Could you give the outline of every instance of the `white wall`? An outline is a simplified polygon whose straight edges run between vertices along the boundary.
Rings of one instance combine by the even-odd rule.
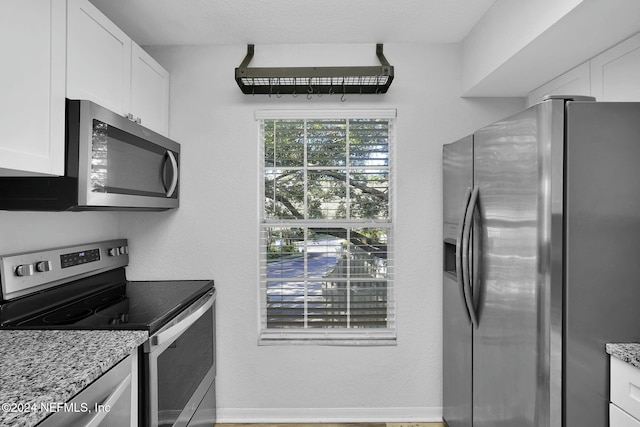
[[[480,82],[533,41],[584,0],[540,0],[533,2],[506,0],[497,0],[494,4],[465,38],[462,44],[463,64],[463,78],[462,83],[464,93]]]
[[[462,42],[463,65],[462,92],[463,96],[524,96],[530,91],[636,33],[640,32],[640,3],[636,0],[546,0],[531,1],[497,0],[494,4]]]
[[[441,419],[441,145],[524,107],[524,99],[465,100],[460,98],[460,51],[457,45],[385,45],[385,54],[395,69],[396,77],[387,96],[348,95],[347,102],[341,103],[338,96],[317,98],[250,96],[240,93],[232,74],[244,57],[246,45],[199,47],[149,47],[151,54],[171,72],[171,136],[182,144],[181,208],[165,213],[119,213],[121,234],[130,238],[131,254],[130,279],[215,278],[217,291],[218,363],[217,391],[219,421],[367,420]],[[364,108],[397,108],[396,280],[398,345],[391,347],[258,346],[258,255],[257,240],[259,164],[255,110],[267,108]],[[376,65],[374,45],[257,46],[253,66]]]

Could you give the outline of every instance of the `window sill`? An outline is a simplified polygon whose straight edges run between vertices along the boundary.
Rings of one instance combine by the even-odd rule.
[[[297,346],[299,345],[350,346],[397,346],[396,334],[394,330],[390,329],[381,329],[372,331],[352,330],[338,331],[334,330],[330,331],[288,330],[263,330],[260,335],[257,345],[264,346],[289,345]]]

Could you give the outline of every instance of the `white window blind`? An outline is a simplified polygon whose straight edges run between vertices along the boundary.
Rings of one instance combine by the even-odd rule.
[[[266,111],[255,114],[259,123],[262,170],[262,213],[260,223],[260,293],[261,343],[360,343],[385,344],[395,340],[395,305],[393,295],[393,182],[392,153],[395,110],[359,111]]]

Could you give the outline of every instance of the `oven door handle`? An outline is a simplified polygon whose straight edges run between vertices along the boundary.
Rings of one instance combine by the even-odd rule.
[[[195,304],[199,305],[199,307],[193,309],[186,317],[167,329],[152,336],[150,340],[151,347],[156,347],[173,341],[191,326],[212,307],[215,301],[215,290],[208,293],[197,302]]]

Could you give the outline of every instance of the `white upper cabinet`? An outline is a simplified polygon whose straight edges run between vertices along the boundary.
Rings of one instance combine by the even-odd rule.
[[[585,95],[595,97],[596,101],[619,101],[636,102],[640,101],[640,41],[640,34],[637,34],[540,87],[530,92],[527,100],[528,106],[538,103],[547,95]]]
[[[598,101],[640,101],[640,34],[637,34],[596,57],[591,60],[591,81],[592,93]]]
[[[89,2],[84,0],[68,0],[67,79],[67,97],[71,99],[86,99],[97,103],[104,107],[121,114],[126,114],[130,112],[131,39]]]
[[[590,70],[589,63],[586,62],[555,79],[536,89],[529,93],[527,101],[527,105],[531,106],[540,102],[548,95],[578,95],[591,96],[590,77]]]
[[[0,103],[0,126],[2,130],[0,141],[0,175],[64,175],[65,130],[64,126],[65,106],[65,35],[66,15],[65,0],[3,0],[0,4],[0,51],[3,59],[0,68],[0,91],[2,99]]]
[[[168,131],[169,73],[94,6],[86,0],[68,0],[67,67],[67,97],[71,99],[87,99],[137,121],[146,127],[166,136]]]
[[[156,62],[149,54],[136,44],[132,42],[131,95],[131,111],[142,119],[141,124],[166,136],[168,135],[169,109],[169,73]]]

